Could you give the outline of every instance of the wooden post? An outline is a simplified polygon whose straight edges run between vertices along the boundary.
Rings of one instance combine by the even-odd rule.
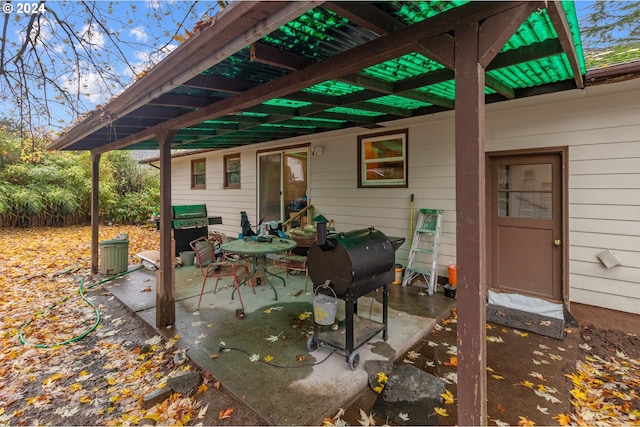
[[[99,214],[99,167],[101,156],[101,154],[91,152],[92,172],[92,182],[91,205],[91,274],[97,274],[99,270],[98,258],[99,256],[99,223],[100,219]]]
[[[458,425],[487,425],[486,357],[486,321],[485,242],[486,238],[485,205],[485,160],[484,137],[485,106],[484,97],[485,70],[479,62],[479,26],[477,22],[465,22],[455,28],[455,69],[456,91],[455,128],[456,182],[456,215],[457,286],[458,401]]]
[[[171,235],[171,222],[172,218],[171,205],[171,144],[176,131],[170,130],[156,135],[160,148],[160,267],[157,273],[156,294],[156,327],[163,328],[175,324],[175,296],[174,247]]]

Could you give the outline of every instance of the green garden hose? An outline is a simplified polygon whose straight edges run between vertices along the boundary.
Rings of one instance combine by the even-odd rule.
[[[92,326],[80,334],[61,342],[52,344],[34,344],[34,348],[51,348],[66,345],[80,340],[84,338],[96,329],[101,319],[99,311],[95,306],[85,295],[85,290],[84,283],[86,276],[81,279],[78,292],[84,302],[94,309],[95,321]],[[133,269],[123,272],[107,278],[93,284],[85,289],[90,290],[97,286],[143,268],[143,266],[141,265]],[[43,314],[46,310],[41,310],[38,314],[21,326],[19,333],[19,337],[20,341],[23,345],[27,344],[24,334],[24,329],[32,323],[36,316]],[[69,299],[71,295],[67,295],[58,302],[46,308],[51,310]],[[72,268],[56,275],[64,274],[75,269]]]

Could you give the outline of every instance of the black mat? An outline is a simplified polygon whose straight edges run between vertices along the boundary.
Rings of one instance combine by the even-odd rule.
[[[523,330],[558,339],[564,338],[565,319],[561,319],[523,311],[498,305],[488,304],[487,307],[486,321],[518,329]]]

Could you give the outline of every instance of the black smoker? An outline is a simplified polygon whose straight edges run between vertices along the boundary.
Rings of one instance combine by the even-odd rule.
[[[321,338],[319,325],[314,321],[314,335],[309,339],[307,347],[311,351],[316,350],[318,342],[324,342],[347,353],[347,361],[351,369],[355,369],[359,361],[359,355],[353,351],[382,331],[384,340],[387,340],[389,284],[394,281],[395,269],[395,252],[405,240],[404,238],[390,238],[372,227],[365,229],[326,235],[326,223],[317,223],[317,242],[309,248],[307,264],[310,276],[313,282],[314,291],[333,296],[333,292],[323,286],[328,285],[335,293],[338,298],[345,301],[345,338],[341,337],[340,333],[332,330],[322,331],[325,338]],[[379,288],[383,288],[382,322],[377,322],[357,315],[357,299]],[[340,345],[344,341],[344,348]]]
[[[176,255],[183,251],[191,251],[189,243],[194,240],[200,237],[208,237],[208,226],[212,224],[222,224],[222,217],[207,217],[207,209],[205,204],[197,204],[195,205],[176,205],[172,206],[172,225],[175,244]]]

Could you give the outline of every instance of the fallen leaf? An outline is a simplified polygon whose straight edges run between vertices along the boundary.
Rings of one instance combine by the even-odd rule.
[[[222,409],[219,413],[219,415],[218,419],[220,420],[224,419],[229,418],[234,411],[236,409],[232,408],[228,408],[223,410]]]
[[[401,420],[405,421],[409,421],[409,415],[406,413],[399,413],[398,416]]]
[[[388,376],[383,372],[378,372],[377,375],[377,383],[382,384],[386,384],[388,381]]]
[[[209,403],[206,404],[208,405],[206,405],[200,409],[196,418],[199,419],[204,419],[205,416],[208,410]]]
[[[457,356],[451,356],[448,362],[444,362],[443,365],[448,366],[457,367],[458,365],[458,360]]]
[[[445,390],[445,392],[439,395],[444,398],[443,399],[445,404],[453,404],[455,400],[454,395],[449,390]]]
[[[564,414],[559,414],[553,417],[553,418],[557,420],[560,426],[567,426],[571,425],[572,421],[570,417],[568,415]]]
[[[421,353],[412,350],[407,353],[407,358],[414,360],[420,357],[421,355]]]
[[[524,416],[519,416],[519,420],[518,425],[521,426],[527,426],[532,427],[530,426],[535,426],[535,422],[531,420]]]
[[[360,414],[361,418],[358,421],[361,425],[365,427],[370,426],[375,426],[376,424],[375,419],[373,414],[368,414],[361,409],[360,410]]]
[[[548,415],[549,415],[548,410],[548,408],[544,408],[539,406],[538,404],[536,408],[536,409],[542,413]]]
[[[279,340],[279,335],[271,335],[267,337],[266,340],[273,343]]]
[[[525,386],[525,387],[533,389],[535,385],[535,384],[527,380],[523,380],[525,381],[522,381],[518,384]]]
[[[448,412],[446,409],[439,407],[435,407],[437,408],[434,408],[435,413],[439,415],[440,416],[445,417],[449,416]]]

